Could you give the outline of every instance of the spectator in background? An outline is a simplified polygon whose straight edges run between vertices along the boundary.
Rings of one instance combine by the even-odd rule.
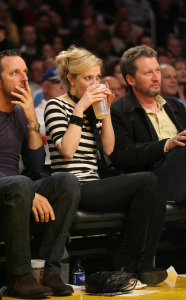
[[[150,25],[150,13],[151,7],[148,0],[120,0],[120,2],[125,4],[128,9],[129,20],[134,24],[135,24],[143,30],[145,30],[149,29]]]
[[[80,19],[76,19],[76,23],[77,23],[74,30],[75,34],[75,38],[76,38],[79,44],[83,44],[84,46],[92,51],[96,51],[95,48],[93,50],[95,38],[96,39],[97,37],[99,39],[100,32],[105,32],[109,29],[103,18],[99,16],[99,13],[95,14],[94,6],[90,3],[86,3],[81,6],[80,17]],[[92,36],[93,38],[93,42],[91,42]],[[88,41],[88,45],[85,43],[87,43],[86,38]],[[95,45],[97,42],[96,40]],[[93,45],[93,47],[90,46]]]
[[[166,45],[166,37],[171,33],[175,34],[175,30],[179,13],[178,1],[168,0],[151,0],[151,4],[153,8],[155,17],[155,21],[156,39],[157,47],[161,46],[165,47]]]
[[[112,103],[117,100],[121,98],[121,97],[125,95],[123,94],[122,93],[122,89],[120,81],[116,78],[112,76],[106,76],[101,79],[101,83],[103,83],[107,82],[109,86],[110,89],[114,95],[115,96],[112,102]]]
[[[45,13],[49,15],[51,11],[51,5],[50,7],[49,3],[44,2],[40,4],[42,5],[39,6],[39,11],[36,13]]]
[[[51,43],[44,43],[41,47],[40,52],[40,56],[41,60],[45,61],[46,59],[53,58],[54,60],[54,52],[53,47]]]
[[[106,67],[104,71],[104,76],[112,76],[119,80],[119,81],[121,85],[121,93],[123,97],[126,93],[128,89],[128,86],[122,75],[120,65],[120,61],[121,60],[117,59],[112,62],[106,65]]]
[[[54,56],[56,56],[64,49],[64,45],[62,36],[58,35],[56,35],[53,37],[52,44],[53,49],[54,53]]]
[[[112,46],[109,31],[107,30],[103,30],[98,33],[96,47],[95,49],[96,55],[102,59],[104,63],[104,67],[106,67],[107,64],[113,61],[118,57],[112,54]]]
[[[7,38],[7,30],[5,26],[0,24],[0,51],[4,51],[5,50],[14,48],[14,47],[13,43],[9,40]]]
[[[171,61],[171,65],[175,68],[177,76],[178,87],[177,90],[177,96],[180,102],[182,102],[186,108],[186,61],[185,59],[180,57],[181,58],[175,58],[175,59]]]
[[[48,68],[53,67],[51,66],[56,66],[56,63],[54,58],[52,57],[48,58],[43,62],[44,69],[44,72],[46,72]]]
[[[41,103],[44,98],[44,95],[42,85],[41,86],[41,87],[34,92],[32,96],[34,104],[34,107],[36,107]],[[53,57],[51,58],[52,57],[48,58],[44,61],[43,62],[44,74],[50,67],[55,66],[56,66],[56,63]]]
[[[41,46],[46,43],[50,43],[54,34],[54,33],[51,22],[50,17],[48,14],[44,13],[39,13],[36,17],[35,25],[38,38],[38,45]]]
[[[35,108],[37,118],[39,123],[44,123],[44,111],[48,100],[54,97],[58,97],[59,95],[63,95],[66,91],[66,86],[62,83],[59,82],[58,77],[57,70],[56,66],[52,66],[44,73],[42,77],[42,81],[41,86],[43,90],[44,98],[40,104]]]
[[[43,64],[43,60],[39,59],[35,59],[35,60],[31,62],[28,75],[29,79],[29,83],[31,90],[32,95],[35,91],[41,87],[42,77],[42,76],[44,72]]]
[[[38,56],[37,37],[35,26],[31,25],[24,25],[21,30],[21,42],[20,49],[22,56],[24,59],[27,65],[30,66],[30,63]]]
[[[97,44],[97,40],[98,30],[96,23],[94,23],[85,28],[84,32],[83,33],[82,38],[77,40],[78,42],[78,44],[82,44],[87,50],[94,52],[96,51]]]
[[[169,64],[160,64],[161,78],[161,87],[160,92],[161,96],[174,97],[175,99],[177,92],[177,76],[175,68]]]
[[[76,20],[77,22],[76,29],[76,35],[77,37],[80,36],[82,37],[83,34],[85,29],[96,22],[96,14],[94,8],[94,6],[90,3],[83,3],[83,5],[81,5],[80,18]]]
[[[0,2],[0,24],[5,26],[7,30],[7,39],[11,41],[13,43],[14,47],[18,47],[20,45],[20,41],[19,32],[17,25],[13,22],[11,20],[11,16],[8,5],[6,3],[2,2]]]
[[[50,1],[52,7],[54,11],[60,12],[60,15],[63,21],[63,24],[64,28],[71,30],[72,30],[74,21],[74,18],[78,15],[79,17],[79,7],[81,2],[78,0],[75,4],[75,0],[54,0]]]
[[[23,14],[20,9],[21,0],[10,0],[6,1],[8,2],[9,9],[11,16],[12,20],[18,27],[19,32],[20,32],[23,25],[24,25],[24,21]]]
[[[73,38],[71,30],[69,28],[65,28],[63,25],[63,21],[60,13],[54,10],[52,10],[49,15],[50,15],[50,19],[54,29],[56,33],[54,34],[57,36],[61,37],[61,40],[62,38],[65,45],[65,47],[69,47],[67,46],[70,45]],[[56,54],[57,55],[59,52]]]
[[[179,57],[181,57],[182,48],[181,47],[181,41],[175,36],[171,34],[171,35],[168,36],[166,44],[166,50],[171,52],[172,53],[172,57],[174,58]]]
[[[24,1],[23,2],[22,4],[23,6],[21,11],[24,17],[24,24],[27,25],[31,24],[35,24],[36,20],[36,17],[43,2],[43,0],[31,0],[27,1],[28,0]]]
[[[160,50],[159,52],[158,50],[157,56],[157,60],[159,64],[168,64],[170,61],[171,60],[167,52],[162,50]]]
[[[108,25],[110,25],[111,24],[113,20],[113,15],[114,17],[117,11],[120,12],[122,10],[120,5],[120,9],[118,9],[118,1],[112,0],[107,1],[106,5],[105,6],[105,1],[96,0],[92,0],[91,2],[94,6],[94,9],[99,16],[97,17],[99,18],[103,18]]]
[[[41,86],[43,91],[43,97],[44,97],[41,102],[35,109],[36,114],[38,121],[40,124],[40,130],[42,137],[43,143],[45,147],[46,156],[45,159],[45,168],[51,165],[50,156],[48,146],[46,139],[45,129],[44,116],[44,112],[46,105],[48,101],[49,100],[55,97],[57,97],[66,93],[66,86],[58,80],[57,71],[57,70],[56,66],[52,66],[43,74],[42,78],[42,82]]]
[[[138,40],[137,45],[142,45],[144,44],[152,48],[154,48],[154,43],[152,38],[150,34],[146,33],[144,33],[138,37]]]
[[[117,19],[115,25],[111,41],[115,54],[120,57],[122,53],[135,43],[136,39],[137,36],[142,35],[143,31],[135,26],[134,24],[129,21],[129,19]]]

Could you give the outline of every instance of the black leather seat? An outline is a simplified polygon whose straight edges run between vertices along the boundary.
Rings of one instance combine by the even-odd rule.
[[[115,232],[120,229],[121,229],[125,216],[126,215],[122,212],[114,212],[110,213],[90,212],[79,210],[78,210],[75,217],[74,221],[70,230],[71,234],[94,234],[111,232]]]
[[[121,212],[102,213],[94,212],[90,212],[78,210],[71,228],[70,232],[74,235],[82,234],[83,235],[89,234],[108,233],[116,232],[118,230],[122,228],[125,217],[125,213]],[[165,226],[169,226],[171,222],[179,224],[186,224],[186,203],[181,204],[177,204],[173,202],[168,202],[166,206]]]

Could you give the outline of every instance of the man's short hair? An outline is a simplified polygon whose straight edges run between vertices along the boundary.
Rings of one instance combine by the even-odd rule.
[[[19,49],[10,49],[2,51],[0,53],[0,78],[3,70],[3,67],[1,62],[3,57],[8,56],[20,56],[21,58],[21,53]]]
[[[130,75],[134,78],[137,70],[136,59],[143,57],[149,57],[149,58],[153,57],[157,59],[157,52],[153,49],[146,45],[142,45],[134,47],[133,47],[124,52],[120,60],[120,65],[122,74],[128,85],[128,83],[126,79],[126,75]]]

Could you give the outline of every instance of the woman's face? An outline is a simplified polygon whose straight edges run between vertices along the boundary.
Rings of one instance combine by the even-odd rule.
[[[182,84],[184,83],[185,85],[186,81],[186,64],[184,62],[180,61],[180,62],[175,63],[175,67],[177,75],[177,79],[178,83]]]
[[[88,70],[82,73],[76,75],[72,80],[71,85],[75,85],[74,86],[76,89],[76,96],[79,98],[81,98],[84,94],[87,89],[90,85],[98,84],[100,83],[101,73],[100,67],[99,65],[95,65]]]

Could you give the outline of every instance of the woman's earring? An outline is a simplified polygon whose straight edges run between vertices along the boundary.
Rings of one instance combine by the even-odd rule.
[[[70,93],[71,95],[75,95],[76,94],[76,90],[75,86],[72,86],[70,89]]]

